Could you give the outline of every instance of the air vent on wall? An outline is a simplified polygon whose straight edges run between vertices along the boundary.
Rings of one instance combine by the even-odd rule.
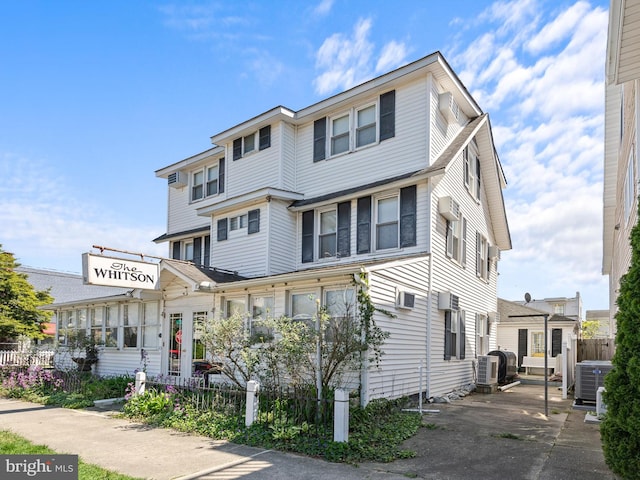
[[[170,187],[177,188],[183,187],[187,185],[187,181],[186,174],[181,171],[177,171],[168,175],[168,184]]]
[[[459,216],[459,205],[452,197],[448,196],[438,198],[438,207],[439,213],[449,221],[453,221],[458,220]]]
[[[457,122],[459,118],[459,107],[453,96],[451,92],[446,92],[439,95],[439,108],[441,112],[445,117],[449,123]]]
[[[438,310],[458,310],[459,306],[459,297],[447,291],[448,292],[439,292],[438,297]]]
[[[396,305],[398,308],[413,309],[415,302],[415,294],[410,293],[405,291],[398,291]]]

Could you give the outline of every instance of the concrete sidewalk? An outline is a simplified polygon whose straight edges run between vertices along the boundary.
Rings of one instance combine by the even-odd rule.
[[[562,400],[555,390],[549,390],[549,419],[544,416],[544,388],[536,385],[519,385],[509,390],[492,394],[474,394],[450,404],[426,406],[440,412],[423,415],[423,427],[404,446],[416,452],[416,457],[385,464],[372,462],[354,466],[330,463],[318,459],[249,447],[150,427],[113,417],[112,412],[60,409],[0,398],[0,429],[10,430],[38,444],[44,444],[60,453],[78,454],[84,461],[132,476],[147,479],[309,479],[439,479],[565,479],[598,480],[615,478],[604,464],[598,425],[584,423],[585,411],[571,410],[571,400]]]

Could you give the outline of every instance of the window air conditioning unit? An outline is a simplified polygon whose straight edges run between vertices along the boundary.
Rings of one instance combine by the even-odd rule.
[[[187,175],[181,171],[177,171],[168,175],[168,183],[169,187],[180,188],[186,186],[188,182],[187,179]]]
[[[480,385],[490,385],[497,384],[498,380],[498,368],[500,359],[498,356],[488,355],[483,356],[478,356],[478,370],[477,383]]]
[[[453,96],[451,92],[446,92],[439,95],[439,109],[450,124],[459,120],[459,107]]]
[[[438,297],[438,310],[458,310],[459,306],[459,297],[455,295],[450,292],[439,292]]]
[[[415,302],[415,294],[404,291],[399,291],[397,294],[396,306],[399,308],[410,309],[414,308]]]
[[[447,196],[438,198],[438,205],[439,213],[448,220],[454,221],[459,219],[459,212],[460,208],[458,203],[449,196]]]
[[[495,260],[500,260],[500,249],[495,245],[490,245],[488,255],[490,259]]]
[[[612,370],[613,366],[611,361],[604,361],[592,360],[590,361],[583,361],[576,364],[575,389],[574,393],[575,403],[579,405],[585,402],[595,403],[597,399],[597,391],[599,387],[604,386],[604,378],[607,373]]]

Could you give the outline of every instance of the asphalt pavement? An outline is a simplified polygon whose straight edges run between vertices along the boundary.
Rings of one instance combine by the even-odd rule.
[[[572,398],[563,400],[558,389],[549,387],[546,408],[544,386],[520,384],[505,391],[488,394],[475,393],[447,404],[423,405],[423,428],[403,445],[416,453],[415,457],[388,463],[367,462],[356,466],[332,463],[314,458],[240,445],[148,426],[116,417],[109,407],[83,410],[74,410],[44,406],[10,399],[0,399],[0,429],[13,431],[35,443],[46,445],[59,453],[78,454],[84,461],[138,478],[162,480],[265,479],[315,479],[367,480],[412,478],[446,480],[489,479],[538,480],[606,480],[615,478],[604,462],[600,440],[599,425],[585,422],[586,411],[572,409]]]

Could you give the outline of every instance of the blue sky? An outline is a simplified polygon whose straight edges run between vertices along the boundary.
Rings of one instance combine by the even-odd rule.
[[[574,296],[579,290],[586,309],[608,309],[608,281],[601,275],[604,96],[604,70],[609,2],[552,0],[476,1],[257,1],[68,1],[24,0],[0,3],[0,226],[0,244],[25,266],[80,273],[82,253],[97,245],[160,256],[168,256],[168,246],[150,241],[166,231],[166,181],[155,177],[154,171],[210,148],[209,137],[280,104],[296,111],[349,87],[440,50],[491,120],[496,147],[509,184],[504,193],[513,246],[500,260],[499,296],[520,301],[527,291],[535,298]]]

